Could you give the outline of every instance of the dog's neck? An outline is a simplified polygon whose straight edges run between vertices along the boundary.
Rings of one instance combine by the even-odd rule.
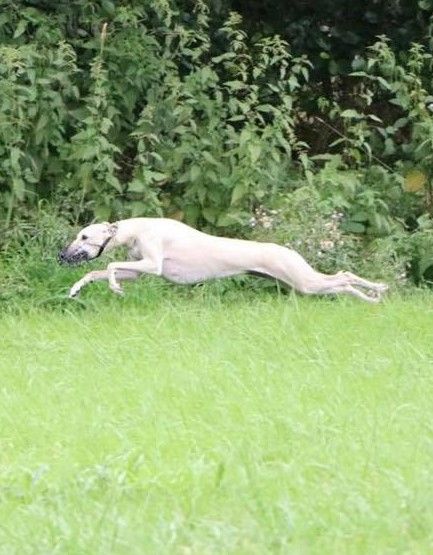
[[[124,226],[124,221],[121,220],[113,223],[116,227],[116,231],[111,240],[108,247],[113,248],[119,246],[126,246],[130,247],[133,240],[127,230],[125,224]]]

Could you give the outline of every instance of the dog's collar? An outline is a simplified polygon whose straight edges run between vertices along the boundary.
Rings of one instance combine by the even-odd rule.
[[[116,223],[112,223],[109,230],[110,234],[100,246],[98,251],[96,257],[97,258],[103,253],[106,247],[111,240],[116,234],[118,229],[118,224]]]
[[[104,251],[106,247],[112,238],[113,236],[110,235],[100,246],[95,258],[98,258]]]

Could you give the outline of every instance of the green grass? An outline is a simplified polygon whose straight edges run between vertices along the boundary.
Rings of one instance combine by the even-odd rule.
[[[0,319],[0,553],[135,554],[153,554],[378,553],[427,553],[433,550],[433,351],[432,346],[433,298],[425,293],[404,299],[397,297],[375,307],[351,299],[335,300],[263,294],[259,297],[243,292],[224,294],[214,289],[148,288],[145,283],[128,286],[129,298],[113,298],[98,285],[84,295],[82,302],[7,314]]]

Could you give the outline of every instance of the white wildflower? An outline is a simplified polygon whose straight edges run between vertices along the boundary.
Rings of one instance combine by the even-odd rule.
[[[334,242],[330,240],[324,240],[320,242],[320,246],[321,250],[325,251],[332,250],[330,249],[334,248]]]

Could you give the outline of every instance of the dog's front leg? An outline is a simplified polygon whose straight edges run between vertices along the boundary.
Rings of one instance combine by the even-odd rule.
[[[97,281],[108,280],[109,279],[108,270],[104,270],[100,271],[92,271],[86,274],[85,276],[75,283],[74,283],[69,292],[69,297],[72,298],[77,296],[83,287],[93,282]],[[117,279],[121,280],[125,280],[127,279],[132,280],[137,278],[139,274],[138,272],[124,271],[117,273]]]
[[[110,263],[107,267],[109,286],[112,291],[118,294],[123,294],[123,290],[117,280],[120,279],[123,272],[134,272],[138,274],[146,274],[161,275],[162,271],[162,263],[152,258],[147,258],[138,261],[118,262]]]

